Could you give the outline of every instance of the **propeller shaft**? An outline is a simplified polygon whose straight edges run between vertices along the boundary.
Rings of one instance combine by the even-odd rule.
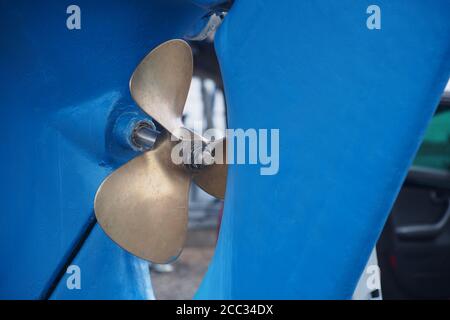
[[[135,146],[140,149],[144,151],[148,151],[152,149],[154,145],[159,134],[159,132],[147,122],[143,121],[138,123],[133,131],[132,137],[132,141]]]

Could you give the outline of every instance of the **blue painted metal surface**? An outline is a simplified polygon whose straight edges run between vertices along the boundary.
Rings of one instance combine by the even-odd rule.
[[[81,288],[70,290],[67,285],[67,281],[70,280],[70,273],[66,273],[52,294],[51,299],[123,299],[127,300],[132,299],[154,299],[154,296],[150,281],[149,266],[147,262],[136,258],[123,250],[108,238],[108,237],[97,224],[91,234],[72,263],[80,268],[81,272],[80,282]]]
[[[99,185],[112,170],[135,155],[114,146],[108,134],[116,115],[123,108],[128,109],[131,103],[128,87],[129,78],[139,61],[154,47],[165,40],[182,37],[206,12],[189,1],[138,0],[126,1],[113,0],[103,1],[80,0],[75,3],[81,8],[81,30],[67,30],[66,25],[68,3],[64,1],[0,1],[0,79],[1,91],[0,126],[2,141],[2,155],[0,159],[0,178],[2,182],[0,196],[0,298],[19,299],[47,298],[63,269],[73,255],[80,240],[85,237],[92,214],[94,196]],[[105,297],[105,291],[119,283],[113,271],[122,272],[120,281],[125,287],[118,286],[107,294],[111,298],[131,297],[136,298],[149,298],[146,290],[130,289],[130,285],[137,281],[134,266],[137,262],[114,248],[100,236],[95,234],[87,240],[90,247],[84,249],[77,258],[83,265],[83,272],[90,284],[95,272],[105,269],[105,261],[111,261],[110,268],[99,280],[103,285],[98,287],[92,281],[91,291],[84,297]],[[104,248],[105,252],[89,251],[96,247]],[[89,258],[89,254],[98,255],[99,259]],[[58,296],[67,297],[65,293],[58,292]],[[110,278],[110,285],[104,285]]]
[[[260,176],[256,166],[230,166],[225,213],[218,247],[212,264],[198,293],[197,298],[349,298],[383,224],[449,74],[450,3],[444,0],[426,1],[377,1],[382,10],[382,31],[369,31],[365,26],[367,1],[248,1],[238,0],[217,36],[217,49],[227,90],[229,125],[235,128],[280,128],[280,173],[275,176]],[[94,193],[107,174],[134,155],[114,144],[108,134],[119,114],[133,109],[128,90],[128,79],[141,58],[156,45],[170,38],[183,37],[206,13],[188,1],[93,1],[81,0],[76,2],[82,9],[82,30],[70,31],[65,28],[67,2],[0,1],[0,60],[2,156],[0,160],[0,177],[2,181],[0,227],[0,298],[151,298],[145,264],[125,253],[108,239],[97,226],[90,230]],[[81,291],[68,291],[60,272],[71,262],[81,265],[83,277]],[[198,0],[201,5],[214,5],[220,1]],[[78,253],[76,245],[86,238]]]
[[[206,9],[212,9],[216,7],[219,7],[223,5],[228,4],[233,2],[233,0],[189,0],[191,1],[202,7],[203,7]]]
[[[230,128],[280,128],[280,172],[274,176],[260,176],[258,167],[233,165],[229,169],[225,209],[218,245],[211,265],[196,298],[288,298],[350,298],[360,275],[378,236],[449,76],[450,66],[450,2],[446,0],[422,1],[376,0],[382,11],[382,30],[366,29],[366,9],[374,1],[334,0],[310,1],[286,0],[247,1],[237,0],[216,36],[216,46],[224,79]]]

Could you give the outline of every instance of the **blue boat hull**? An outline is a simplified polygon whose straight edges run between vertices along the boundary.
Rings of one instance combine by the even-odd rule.
[[[223,222],[215,255],[196,297],[203,299],[349,299],[377,239],[449,76],[450,68],[450,2],[445,0],[424,1],[378,0],[382,15],[382,30],[369,30],[366,25],[368,1],[236,0],[216,37],[216,48],[224,78],[230,128],[280,129],[280,165],[278,175],[261,176],[258,165],[230,165]],[[113,138],[107,134],[118,113],[134,112],[141,117],[129,94],[128,81],[135,67],[150,50],[166,40],[192,33],[207,12],[220,1],[94,1],[81,0],[76,2],[82,11],[82,30],[66,29],[66,4],[62,2],[0,1],[0,78],[1,90],[0,126],[3,147],[0,159],[1,196],[0,235],[0,299],[152,299],[153,295],[146,263],[125,252],[110,240],[96,224],[93,214],[94,195],[106,175],[136,155],[112,144]],[[82,273],[82,290],[70,290],[66,285],[69,275],[64,271],[72,264],[78,265]]]

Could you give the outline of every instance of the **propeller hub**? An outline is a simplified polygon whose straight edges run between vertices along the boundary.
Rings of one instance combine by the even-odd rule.
[[[192,170],[200,170],[207,166],[214,164],[214,157],[211,151],[206,143],[202,143],[202,146],[195,148],[193,148],[190,157],[185,163],[188,168]]]
[[[154,125],[147,121],[139,121],[135,126],[133,130],[131,140],[133,145],[141,151],[148,151],[152,149],[154,145],[159,134]]]

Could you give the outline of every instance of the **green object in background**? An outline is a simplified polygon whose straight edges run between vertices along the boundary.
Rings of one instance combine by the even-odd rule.
[[[419,166],[450,171],[450,111],[439,113],[434,116],[428,128],[423,142],[419,150],[414,163],[415,166]]]

